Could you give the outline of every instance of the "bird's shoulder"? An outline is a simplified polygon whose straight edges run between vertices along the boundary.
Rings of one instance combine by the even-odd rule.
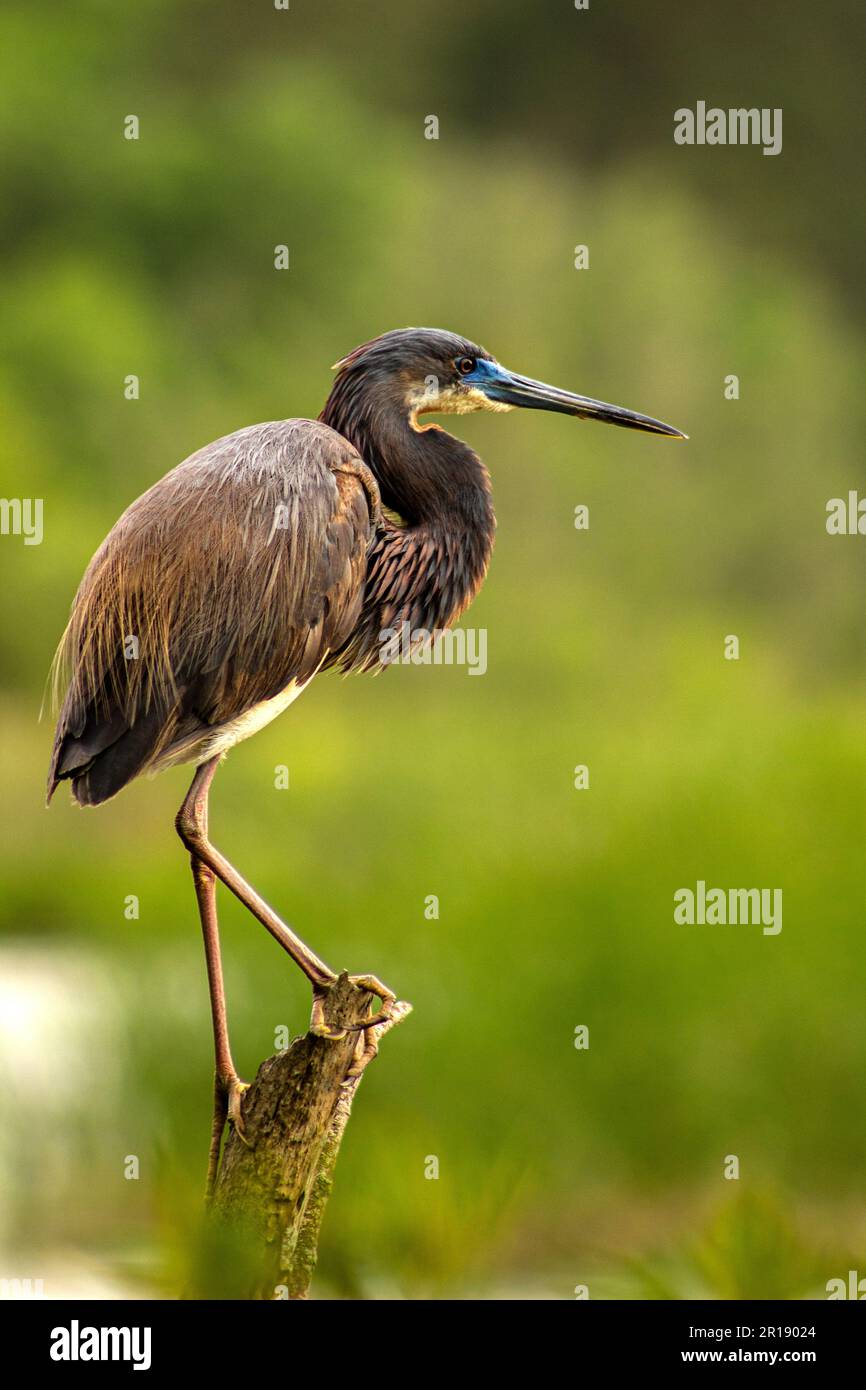
[[[198,449],[174,467],[132,504],[133,508],[152,499],[162,504],[182,496],[192,499],[199,493],[262,491],[300,494],[321,491],[324,496],[335,497],[335,476],[355,477],[370,501],[371,514],[379,509],[379,490],[371,472],[349,440],[319,420],[293,418],[250,425],[216,439]]]
[[[259,466],[270,467],[282,465],[291,469],[307,466],[331,467],[345,457],[357,457],[357,452],[348,439],[321,420],[296,417],[262,422],[246,426],[216,439],[191,454],[180,467],[196,464],[210,468]]]

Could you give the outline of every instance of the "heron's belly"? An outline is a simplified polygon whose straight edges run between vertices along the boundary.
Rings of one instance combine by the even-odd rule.
[[[250,737],[268,724],[287,708],[300,694],[308,682],[299,683],[293,682],[277,695],[252,707],[236,719],[218,728],[208,740],[206,756],[210,758],[226,751],[236,744]]]
[[[293,682],[277,695],[252,707],[233,720],[209,730],[200,737],[184,744],[175,750],[169,749],[167,754],[151,770],[158,771],[175,764],[194,762],[198,764],[225,753],[236,744],[248,738],[264,727],[286,709],[300,694],[310,681]]]

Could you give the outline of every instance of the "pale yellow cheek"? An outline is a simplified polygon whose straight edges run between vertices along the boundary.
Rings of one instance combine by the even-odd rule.
[[[450,387],[440,392],[425,391],[414,393],[409,399],[411,426],[417,430],[432,427],[418,425],[418,415],[432,413],[464,414],[479,411],[501,412],[513,409],[512,405],[491,400],[485,393],[475,387],[459,388]]]

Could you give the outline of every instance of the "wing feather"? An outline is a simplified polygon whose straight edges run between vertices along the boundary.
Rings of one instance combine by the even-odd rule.
[[[71,777],[75,799],[87,803],[105,800],[139,772],[193,754],[205,736],[291,686],[305,682],[348,640],[361,612],[370,541],[378,515],[378,489],[369,471],[347,440],[320,422],[291,420],[251,427],[213,443],[181,464],[129,507],[94,556],[81,583],[55,663],[58,684],[66,681],[49,776],[49,797],[60,779]]]

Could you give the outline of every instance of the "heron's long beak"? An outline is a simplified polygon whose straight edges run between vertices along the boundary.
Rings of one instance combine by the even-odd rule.
[[[473,372],[463,380],[472,384],[492,400],[518,407],[553,411],[679,439],[688,437],[679,430],[656,419],[627,409],[573,393],[509,372],[498,363],[479,358]]]

